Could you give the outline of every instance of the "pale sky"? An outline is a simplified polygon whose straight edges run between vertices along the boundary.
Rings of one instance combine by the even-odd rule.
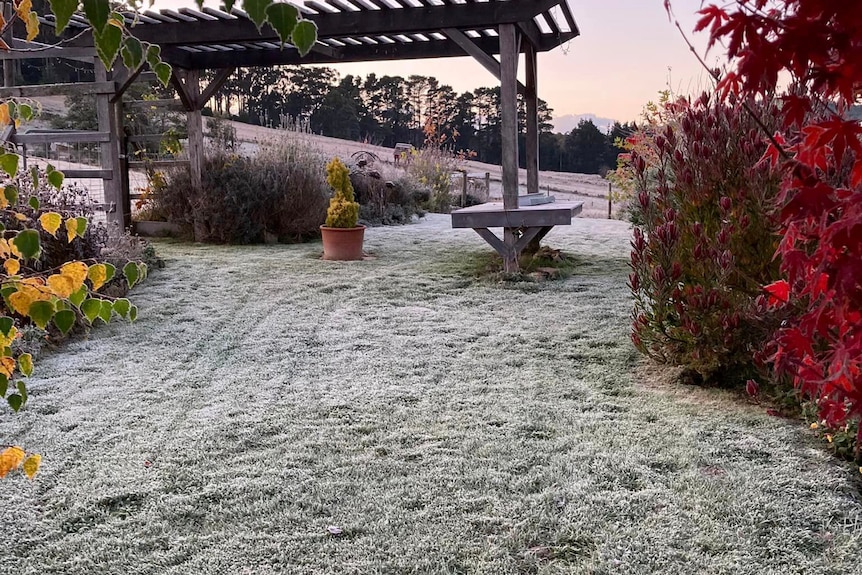
[[[582,34],[556,50],[538,54],[539,95],[552,107],[555,116],[590,113],[622,121],[637,120],[645,102],[656,99],[659,91],[669,88],[680,94],[699,92],[709,85],[708,76],[692,54],[664,11],[663,0],[572,0],[573,14]],[[471,57],[443,59],[334,65],[341,75],[353,74],[365,76],[369,73],[408,76],[414,74],[436,77],[441,83],[450,85],[458,92],[497,85],[497,80]],[[693,30],[701,0],[673,0],[674,11],[685,31]],[[157,0],[154,8],[194,7],[194,0]],[[688,34],[702,55],[706,42],[705,34]],[[705,60],[712,66],[721,63],[718,50]],[[218,0],[207,0],[206,5],[218,7]],[[523,3],[531,0],[511,0]]]

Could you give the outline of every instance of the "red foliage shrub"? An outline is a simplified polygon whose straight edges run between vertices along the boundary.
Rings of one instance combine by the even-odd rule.
[[[635,297],[632,339],[639,350],[660,362],[686,366],[705,379],[741,384],[751,373],[754,353],[764,345],[770,334],[765,305],[756,299],[762,292],[761,286],[778,278],[778,267],[772,256],[778,244],[778,223],[773,207],[779,191],[780,175],[768,163],[758,161],[767,149],[755,120],[738,105],[721,104],[704,95],[692,105],[682,100],[665,105],[664,126],[649,128],[635,136],[639,141],[628,164],[634,178],[641,226],[635,229],[632,245],[630,286]],[[770,123],[777,117],[773,106],[759,105],[758,110]]]
[[[697,29],[709,29],[711,42],[724,41],[735,67],[718,84],[720,92],[750,97],[775,93],[779,73],[789,73],[793,90],[783,97],[783,124],[765,158],[783,171],[782,191],[778,199],[781,208],[782,238],[778,251],[782,261],[781,270],[786,279],[766,287],[775,305],[798,306],[802,309],[776,333],[769,356],[778,374],[787,375],[804,395],[815,401],[820,416],[832,429],[856,425],[862,415],[862,139],[862,126],[845,115],[862,88],[862,2],[826,0],[775,0],[768,5],[764,0],[742,0],[726,7],[711,5],[704,8]],[[813,102],[820,102],[821,113],[809,120]]]

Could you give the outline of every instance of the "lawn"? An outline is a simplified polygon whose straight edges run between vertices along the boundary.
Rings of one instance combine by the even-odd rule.
[[[32,483],[20,476],[2,481],[0,574],[254,574],[549,573],[859,574],[862,475],[851,466],[832,459],[802,423],[772,417],[735,394],[668,385],[659,372],[644,369],[628,339],[627,225],[583,218],[551,232],[546,241],[576,258],[575,272],[568,279],[542,283],[497,283],[472,277],[487,264],[490,248],[472,232],[448,229],[446,216],[429,215],[420,225],[368,230],[366,247],[375,257],[360,263],[322,262],[320,244],[240,247],[158,244],[167,265],[131,294],[141,311],[136,325],[112,324],[39,359],[27,409],[0,417],[0,436],[44,455],[43,469]]]

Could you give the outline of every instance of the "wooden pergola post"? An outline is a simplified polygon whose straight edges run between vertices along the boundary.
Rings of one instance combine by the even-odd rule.
[[[3,87],[10,87],[14,86],[14,69],[16,62],[13,60],[5,59],[3,62]],[[11,0],[7,0],[3,2],[2,13],[5,22],[10,22],[13,16],[14,10]],[[8,45],[12,45],[12,35],[13,31],[12,26],[8,26],[7,30],[3,35],[3,41]]]
[[[505,210],[518,210],[519,187],[518,182],[518,137],[517,114],[517,70],[519,54],[517,32],[514,24],[503,24],[499,25],[501,88],[501,121],[503,204]],[[517,253],[514,248],[517,241],[517,228],[504,227],[504,243],[507,248],[504,255],[504,272],[515,273],[519,271]]]
[[[539,142],[538,109],[537,66],[537,51],[530,41],[525,40],[525,57],[526,89],[524,94],[526,113],[526,140],[525,145],[527,180],[527,194],[539,194]]]
[[[111,177],[102,179],[105,204],[113,208],[105,210],[108,222],[118,225],[120,230],[124,230],[130,223],[125,216],[130,206],[123,206],[122,179],[120,159],[120,150],[121,128],[117,111],[112,103],[112,93],[96,93],[96,108],[99,131],[110,134],[110,141],[101,143],[101,169],[111,171]],[[96,58],[94,64],[95,82],[109,82],[109,73],[100,60]]]

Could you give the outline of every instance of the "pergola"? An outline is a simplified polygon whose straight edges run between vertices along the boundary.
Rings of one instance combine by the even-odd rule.
[[[522,93],[526,106],[526,160],[528,193],[538,193],[538,138],[537,53],[553,49],[580,34],[567,0],[310,0],[295,4],[305,18],[316,22],[319,39],[308,55],[302,58],[294,47],[282,43],[267,24],[260,32],[244,12],[235,9],[228,13],[210,8],[151,11],[126,16],[130,24],[135,21],[133,34],[141,40],[162,46],[161,57],[175,68],[171,80],[188,115],[188,149],[193,185],[200,185],[203,139],[202,108],[236,68],[288,64],[323,64],[472,56],[501,82],[502,163],[505,210],[518,210],[517,94]],[[106,200],[123,207],[110,216],[124,227],[129,224],[128,190],[123,190],[121,173],[122,95],[142,71],[129,72],[118,62],[112,70],[105,70],[97,60],[92,37],[83,18],[75,15],[66,34],[70,39],[59,47],[38,46],[13,37],[4,38],[12,48],[38,51],[1,53],[0,60],[55,57],[94,60],[96,71],[96,83],[21,87],[10,87],[8,67],[4,65],[5,88],[0,89],[0,97],[27,96],[89,92],[97,94],[99,127],[94,140],[101,143]],[[516,80],[520,54],[525,54],[525,83]],[[208,86],[201,86],[202,71],[218,70]]]

